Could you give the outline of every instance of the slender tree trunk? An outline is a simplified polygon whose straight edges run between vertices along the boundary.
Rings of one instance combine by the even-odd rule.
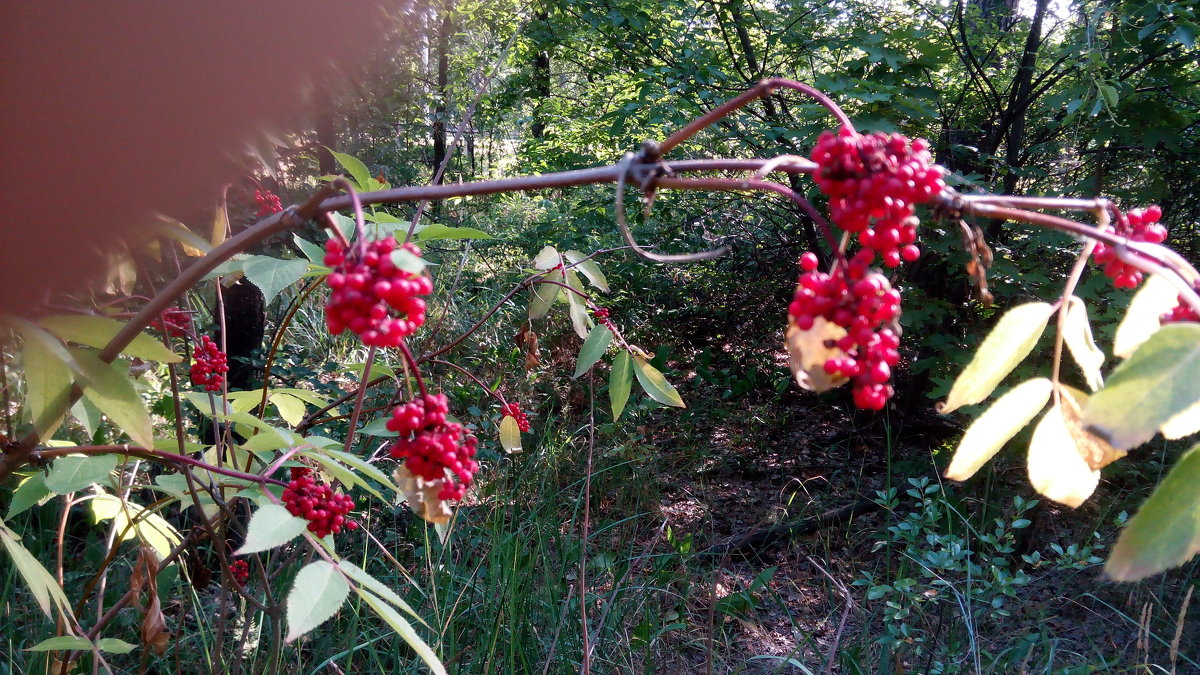
[[[448,47],[451,24],[449,12],[447,9],[443,16],[438,36],[437,90],[436,95],[437,99],[432,130],[433,154],[433,172],[435,175],[446,156],[446,125],[448,89]],[[441,183],[445,175],[438,178],[437,183]]]
[[[337,174],[337,166],[333,156],[329,150],[337,147],[334,119],[334,104],[330,93],[327,87],[321,86],[316,88],[314,100],[317,115],[316,124],[316,139],[318,144],[317,153],[319,174],[323,176]]]
[[[545,137],[547,122],[546,107],[551,94],[550,55],[548,50],[540,50],[535,56],[533,62],[532,93],[536,102],[533,113],[533,118],[530,129],[531,136],[535,139],[541,139]],[[548,26],[549,15],[543,4],[536,13],[535,19],[545,30]]]

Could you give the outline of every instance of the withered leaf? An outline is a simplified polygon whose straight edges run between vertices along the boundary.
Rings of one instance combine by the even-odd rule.
[[[795,320],[789,314],[789,325],[786,335],[785,343],[789,356],[789,365],[796,380],[800,387],[815,392],[824,392],[843,384],[849,379],[844,376],[827,374],[823,366],[830,358],[839,357],[844,353],[835,346],[826,346],[846,335],[846,330],[820,317],[815,317],[812,329],[802,330],[795,324]]]
[[[395,470],[393,476],[394,480],[405,496],[410,508],[418,515],[427,521],[436,524],[446,524],[454,513],[449,503],[438,496],[446,479],[442,479],[430,481],[412,473],[402,465]]]
[[[1064,385],[1058,385],[1061,396],[1061,414],[1066,427],[1075,443],[1076,449],[1091,469],[1098,470],[1125,456],[1127,452],[1123,450],[1117,450],[1102,438],[1086,430],[1082,422],[1082,412],[1090,397],[1080,390]]]

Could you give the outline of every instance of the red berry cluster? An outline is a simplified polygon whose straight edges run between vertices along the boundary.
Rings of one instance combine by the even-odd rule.
[[[161,315],[161,322],[158,317],[151,321],[150,325],[171,337],[182,337],[191,327],[191,318],[189,313],[177,307],[171,307],[164,310]]]
[[[208,335],[204,335],[200,344],[195,347],[193,354],[193,363],[191,369],[191,379],[194,385],[203,385],[209,391],[220,391],[225,381],[225,375],[228,371],[227,356]]]
[[[521,432],[528,432],[530,429],[530,424],[527,415],[520,409],[519,404],[515,403],[508,403],[503,406],[501,411],[503,416],[509,416],[514,418]]]
[[[344,528],[354,532],[358,527],[358,523],[345,517],[354,507],[354,502],[348,495],[337,493],[327,484],[318,482],[312,475],[305,473],[292,479],[282,494],[283,503],[292,515],[304,518],[309,521],[308,530],[318,537],[322,538],[330,534],[337,534]]]
[[[433,292],[430,278],[404,271],[394,264],[391,255],[398,247],[392,235],[347,252],[340,240],[330,239],[326,246],[325,264],[333,269],[327,280],[331,293],[326,309],[326,322],[330,333],[336,335],[348,329],[359,335],[366,346],[397,347],[403,338],[413,334],[425,321],[425,300],[419,297]],[[414,244],[404,244],[402,248],[417,256],[422,254]]]
[[[914,214],[914,205],[928,202],[945,189],[941,168],[933,163],[927,142],[922,139],[911,140],[899,134],[874,133],[863,136],[843,126],[838,134],[827,131],[821,134],[811,158],[819,167],[813,178],[823,193],[829,197],[831,219],[841,228],[858,234],[859,244],[880,254],[886,267],[897,267],[902,260],[913,261],[921,254],[915,244],[918,221]]]
[[[828,359],[823,370],[832,375],[839,375],[852,379],[854,401],[859,408],[881,410],[894,392],[889,383],[892,367],[899,363],[899,338],[891,328],[883,327],[899,317],[901,296],[880,273],[870,270],[869,266],[874,255],[865,250],[860,252],[846,265],[840,265],[831,275],[817,271],[818,259],[810,251],[801,257],[802,272],[789,312],[801,330],[810,330],[818,316],[847,330],[847,334],[835,342],[844,355]]]
[[[612,330],[613,326],[611,319],[609,317],[609,310],[606,308],[599,308],[599,307],[593,310],[593,316],[598,323]]]
[[[428,481],[443,480],[443,485],[438,497],[443,500],[461,500],[479,467],[474,458],[478,444],[476,437],[468,433],[460,423],[447,422],[448,404],[445,394],[421,396],[406,404],[396,407],[386,425],[389,430],[398,432],[400,437],[390,448],[391,457],[405,460],[405,465],[410,472]],[[456,483],[447,475],[447,469],[461,482]]]
[[[1200,317],[1192,307],[1185,301],[1184,297],[1181,293],[1177,299],[1177,305],[1169,312],[1163,315],[1160,319],[1160,323],[1164,324],[1184,322],[1200,322]]]
[[[241,586],[245,586],[249,578],[249,567],[247,561],[239,559],[232,562],[229,566],[229,571],[234,580]]]
[[[1118,215],[1115,228],[1109,227],[1110,231],[1138,242],[1161,243],[1167,238],[1167,228],[1157,223],[1161,217],[1161,209],[1156,204],[1143,209],[1135,209]],[[1114,287],[1132,289],[1139,285],[1143,277],[1142,272],[1120,260],[1116,248],[1099,241],[1094,250],[1095,261],[1103,266],[1104,274],[1113,280]]]
[[[254,195],[256,204],[258,208],[257,217],[261,218],[265,216],[280,212],[283,208],[279,197],[270,191],[261,189],[256,189]]]

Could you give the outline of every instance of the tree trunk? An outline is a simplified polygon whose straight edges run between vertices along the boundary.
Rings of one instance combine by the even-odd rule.
[[[438,36],[437,90],[436,94],[437,98],[432,130],[433,152],[433,175],[436,175],[446,156],[446,126],[448,87],[448,45],[451,26],[449,11],[447,9],[443,16]],[[441,183],[444,178],[444,174],[437,177],[435,184]]]
[[[532,94],[536,102],[533,111],[533,118],[530,129],[531,136],[535,139],[541,139],[545,137],[547,123],[546,106],[551,94],[550,55],[548,50],[541,50],[534,56],[532,82]],[[549,14],[543,5],[536,13],[535,20],[541,24],[544,29],[548,29]]]

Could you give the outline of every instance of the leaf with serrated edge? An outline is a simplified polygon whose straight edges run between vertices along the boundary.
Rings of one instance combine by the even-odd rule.
[[[419,636],[408,621],[396,611],[393,607],[363,588],[355,588],[356,593],[416,652],[429,668],[434,675],[446,675],[446,670],[434,652]]]
[[[598,360],[604,356],[613,337],[611,330],[603,325],[597,325],[589,333],[580,350],[577,360],[577,366],[573,377],[577,378],[588,371]]]
[[[621,350],[613,361],[610,377],[609,388],[609,395],[614,421],[620,418],[631,392],[633,375],[630,355],[628,351]]]
[[[305,405],[303,401],[289,394],[276,392],[270,395],[269,399],[276,407],[280,415],[285,421],[294,426],[298,425],[303,419],[305,412]]]
[[[1144,342],[1159,329],[1161,316],[1176,306],[1179,291],[1170,281],[1159,275],[1153,274],[1148,276],[1142,287],[1133,297],[1125,314],[1116,331],[1113,346],[1113,355],[1122,358],[1129,358],[1137,349]]]
[[[1046,378],[1037,378],[1018,385],[995,401],[966,431],[946,472],[946,478],[953,480],[964,481],[971,477],[1044,408],[1052,392],[1052,382]]]
[[[505,415],[502,420],[499,426],[499,436],[501,445],[506,452],[511,453],[522,452],[522,446],[519,426],[514,417]]]
[[[338,152],[326,147],[326,148],[334,158],[350,175],[356,189],[360,191],[367,190],[369,183],[372,179],[369,171],[363,162],[357,158],[351,155]]]
[[[1063,329],[1063,338],[1071,355],[1083,373],[1088,386],[1093,392],[1104,386],[1101,371],[1105,356],[1094,341],[1085,304],[1079,298],[1071,296]]]
[[[62,588],[55,579],[36,558],[20,542],[20,538],[0,520],[0,539],[9,553],[19,574],[29,588],[38,604],[47,617],[53,619],[52,608],[56,608],[63,617],[73,617],[72,608]]]
[[[283,505],[269,504],[257,510],[253,515],[247,528],[247,533],[243,545],[236,551],[236,555],[244,555],[273,549],[290,541],[305,531],[309,522],[304,519],[293,515]]]
[[[1086,407],[1089,397],[1086,393],[1066,385],[1059,385],[1062,406],[1061,410],[1064,421],[1075,443],[1076,448],[1090,468],[1098,470],[1125,456],[1127,451],[1114,449],[1107,441],[1085,429],[1081,419],[1083,409]]]
[[[609,292],[609,286],[605,276],[600,269],[597,263],[581,252],[573,250],[569,250],[563,253],[563,257],[573,265],[575,269],[584,275],[595,287],[604,292]]]
[[[161,516],[139,505],[110,494],[98,494],[91,498],[90,505],[95,522],[110,519],[114,520],[114,529],[119,536],[126,537],[131,533],[140,541],[154,550],[160,559],[165,558],[182,540],[180,533]]]
[[[649,364],[646,360],[639,356],[634,356],[633,363],[636,376],[645,391],[652,399],[669,406],[685,408],[686,406],[676,390],[665,378],[662,373]]]
[[[549,270],[557,266],[562,263],[562,259],[557,250],[552,246],[545,246],[535,257],[533,262],[535,269],[542,270]]]
[[[106,317],[86,315],[61,315],[48,317],[39,320],[39,324],[64,340],[97,348],[104,348],[114,336],[125,327],[125,323]],[[121,353],[134,357],[165,363],[179,363],[183,358],[152,336],[140,332]]]
[[[5,517],[10,519],[36,505],[42,505],[54,497],[54,493],[45,485],[45,476],[40,471],[23,479],[13,493],[8,512]]]
[[[325,560],[317,560],[302,568],[296,575],[293,587],[288,596],[286,612],[288,631],[285,641],[289,643],[323,623],[334,615],[343,604],[350,591],[350,586],[342,572]]]
[[[338,565],[354,582],[398,607],[423,625],[429,627],[423,618],[419,616],[411,606],[390,588],[382,582],[373,577],[360,567],[346,560],[340,560]]]
[[[1061,406],[1056,404],[1045,414],[1035,429],[1029,447],[1027,468],[1030,482],[1037,492],[1052,500],[1074,508],[1082,504],[1094,491],[1099,481],[1100,472],[1089,467],[1077,449],[1062,412]]]
[[[309,262],[303,259],[280,259],[267,256],[255,255],[246,260],[242,268],[246,279],[258,287],[264,297],[264,303],[269,305],[279,293],[301,279],[308,270]]]
[[[114,455],[97,455],[95,456],[70,456],[62,457],[54,461],[48,474],[45,479],[45,486],[56,494],[63,495],[81,490],[95,483],[104,481],[118,465],[118,458]]]
[[[25,375],[27,399],[34,426],[40,438],[49,439],[63,422],[67,412],[73,378],[70,368],[61,360],[56,352],[46,347],[41,340],[25,339],[22,348],[22,364]]]
[[[122,363],[106,364],[92,353],[79,350],[72,350],[73,357],[83,370],[87,381],[83,389],[84,395],[112,420],[120,430],[129,435],[137,445],[148,448],[153,446],[153,426],[144,402],[135,389],[126,365]]]
[[[938,406],[938,412],[945,414],[964,406],[978,403],[986,399],[1000,382],[1030,353],[1044,330],[1047,322],[1054,309],[1050,304],[1039,302],[1017,306],[1006,312],[980,346],[971,361],[956,380],[946,401]]]
[[[789,314],[789,324],[784,342],[789,355],[789,366],[798,385],[804,389],[820,393],[841,386],[849,379],[842,375],[830,375],[824,369],[824,365],[829,359],[842,356],[843,352],[838,348],[825,346],[830,339],[835,341],[846,335],[847,330],[820,317],[815,317],[813,327],[808,330],[802,330],[795,323],[794,319]]]
[[[369,463],[359,456],[341,451],[331,447],[320,447],[319,452],[334,458],[392,490],[398,492],[398,486],[380,470],[374,465]],[[306,437],[305,440],[314,444],[321,442],[319,438],[315,440],[311,437]]]
[[[1148,441],[1161,426],[1168,423],[1178,424],[1174,419],[1200,402],[1200,324],[1180,323],[1165,326],[1155,333],[1131,356],[1111,373],[1104,388],[1092,396],[1083,416],[1083,423],[1095,433],[1106,439],[1117,449],[1128,449]]]
[[[1109,578],[1119,581],[1137,581],[1170,568],[1184,564],[1200,551],[1200,491],[1196,487],[1200,482],[1200,444],[1185,452],[1159,485],[1124,527],[1105,566],[1105,573]]]

